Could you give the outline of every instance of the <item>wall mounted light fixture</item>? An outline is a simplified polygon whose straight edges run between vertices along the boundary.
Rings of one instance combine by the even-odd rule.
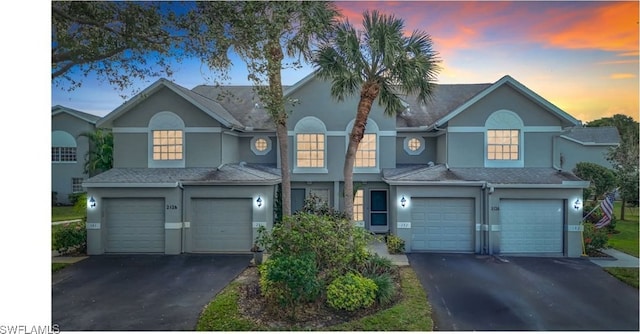
[[[400,201],[402,207],[405,207],[407,202],[406,198],[403,195]]]
[[[256,203],[259,209],[262,205],[263,201],[260,196],[259,196],[256,201]]]

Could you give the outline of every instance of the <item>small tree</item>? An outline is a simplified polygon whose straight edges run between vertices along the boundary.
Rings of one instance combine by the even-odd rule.
[[[590,182],[589,188],[584,189],[583,196],[584,201],[591,200],[596,201],[600,196],[604,196],[608,192],[615,188],[616,180],[614,172],[607,168],[594,163],[586,162],[581,162],[576,165],[573,171],[575,175],[582,179]]]
[[[86,136],[89,140],[89,150],[85,158],[84,170],[87,175],[93,176],[110,169],[113,167],[113,135],[110,131],[102,129],[96,129],[95,131],[82,133],[81,136]]]

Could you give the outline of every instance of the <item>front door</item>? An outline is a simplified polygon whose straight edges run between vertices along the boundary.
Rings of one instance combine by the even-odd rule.
[[[385,233],[389,231],[388,224],[388,194],[387,190],[370,190],[370,210],[369,215],[370,231],[377,233]]]

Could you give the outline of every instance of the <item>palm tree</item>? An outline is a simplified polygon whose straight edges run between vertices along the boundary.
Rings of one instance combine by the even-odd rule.
[[[331,93],[333,97],[340,101],[359,92],[360,96],[355,120],[350,136],[344,164],[344,192],[345,212],[352,218],[353,206],[353,169],[358,146],[364,135],[367,119],[375,99],[379,97],[378,103],[383,107],[386,115],[392,116],[404,109],[399,95],[417,94],[418,100],[424,103],[429,99],[433,90],[433,82],[439,70],[437,53],[433,49],[430,35],[417,29],[409,35],[405,35],[403,20],[390,15],[381,14],[375,10],[363,14],[363,31],[358,31],[346,20],[338,25],[335,35],[317,51],[314,61],[315,70],[319,78],[332,81]]]
[[[85,158],[84,172],[90,176],[93,176],[110,169],[113,167],[113,134],[107,130],[97,129],[92,132],[85,132],[79,135],[89,138],[89,150],[86,155]]]

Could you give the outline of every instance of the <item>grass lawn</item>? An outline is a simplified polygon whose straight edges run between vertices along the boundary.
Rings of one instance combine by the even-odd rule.
[[[639,257],[639,219],[637,209],[633,210],[629,208],[625,209],[625,220],[617,220],[615,229],[621,233],[612,234],[609,239],[609,246],[615,249],[633,256]],[[616,217],[620,217],[620,202],[614,202],[614,213]]]
[[[84,217],[84,215],[76,212],[73,206],[52,206],[51,214],[53,222],[77,219],[80,219]]]
[[[350,322],[319,330],[340,331],[430,331],[434,328],[431,318],[431,308],[427,300],[426,295],[413,269],[409,267],[401,267],[401,282],[403,297],[397,304],[390,308],[369,316]],[[257,331],[274,330],[254,324],[250,319],[242,317],[237,308],[238,293],[241,283],[233,282],[223,290],[215,298],[205,309],[199,319],[196,330],[201,331]],[[297,328],[281,328],[280,330],[289,331]]]
[[[637,289],[639,286],[639,268],[621,268],[616,267],[612,268],[605,268],[603,269],[613,276],[624,282],[629,285],[634,287]]]
[[[56,272],[68,266],[70,264],[66,263],[52,263],[52,273]]]

